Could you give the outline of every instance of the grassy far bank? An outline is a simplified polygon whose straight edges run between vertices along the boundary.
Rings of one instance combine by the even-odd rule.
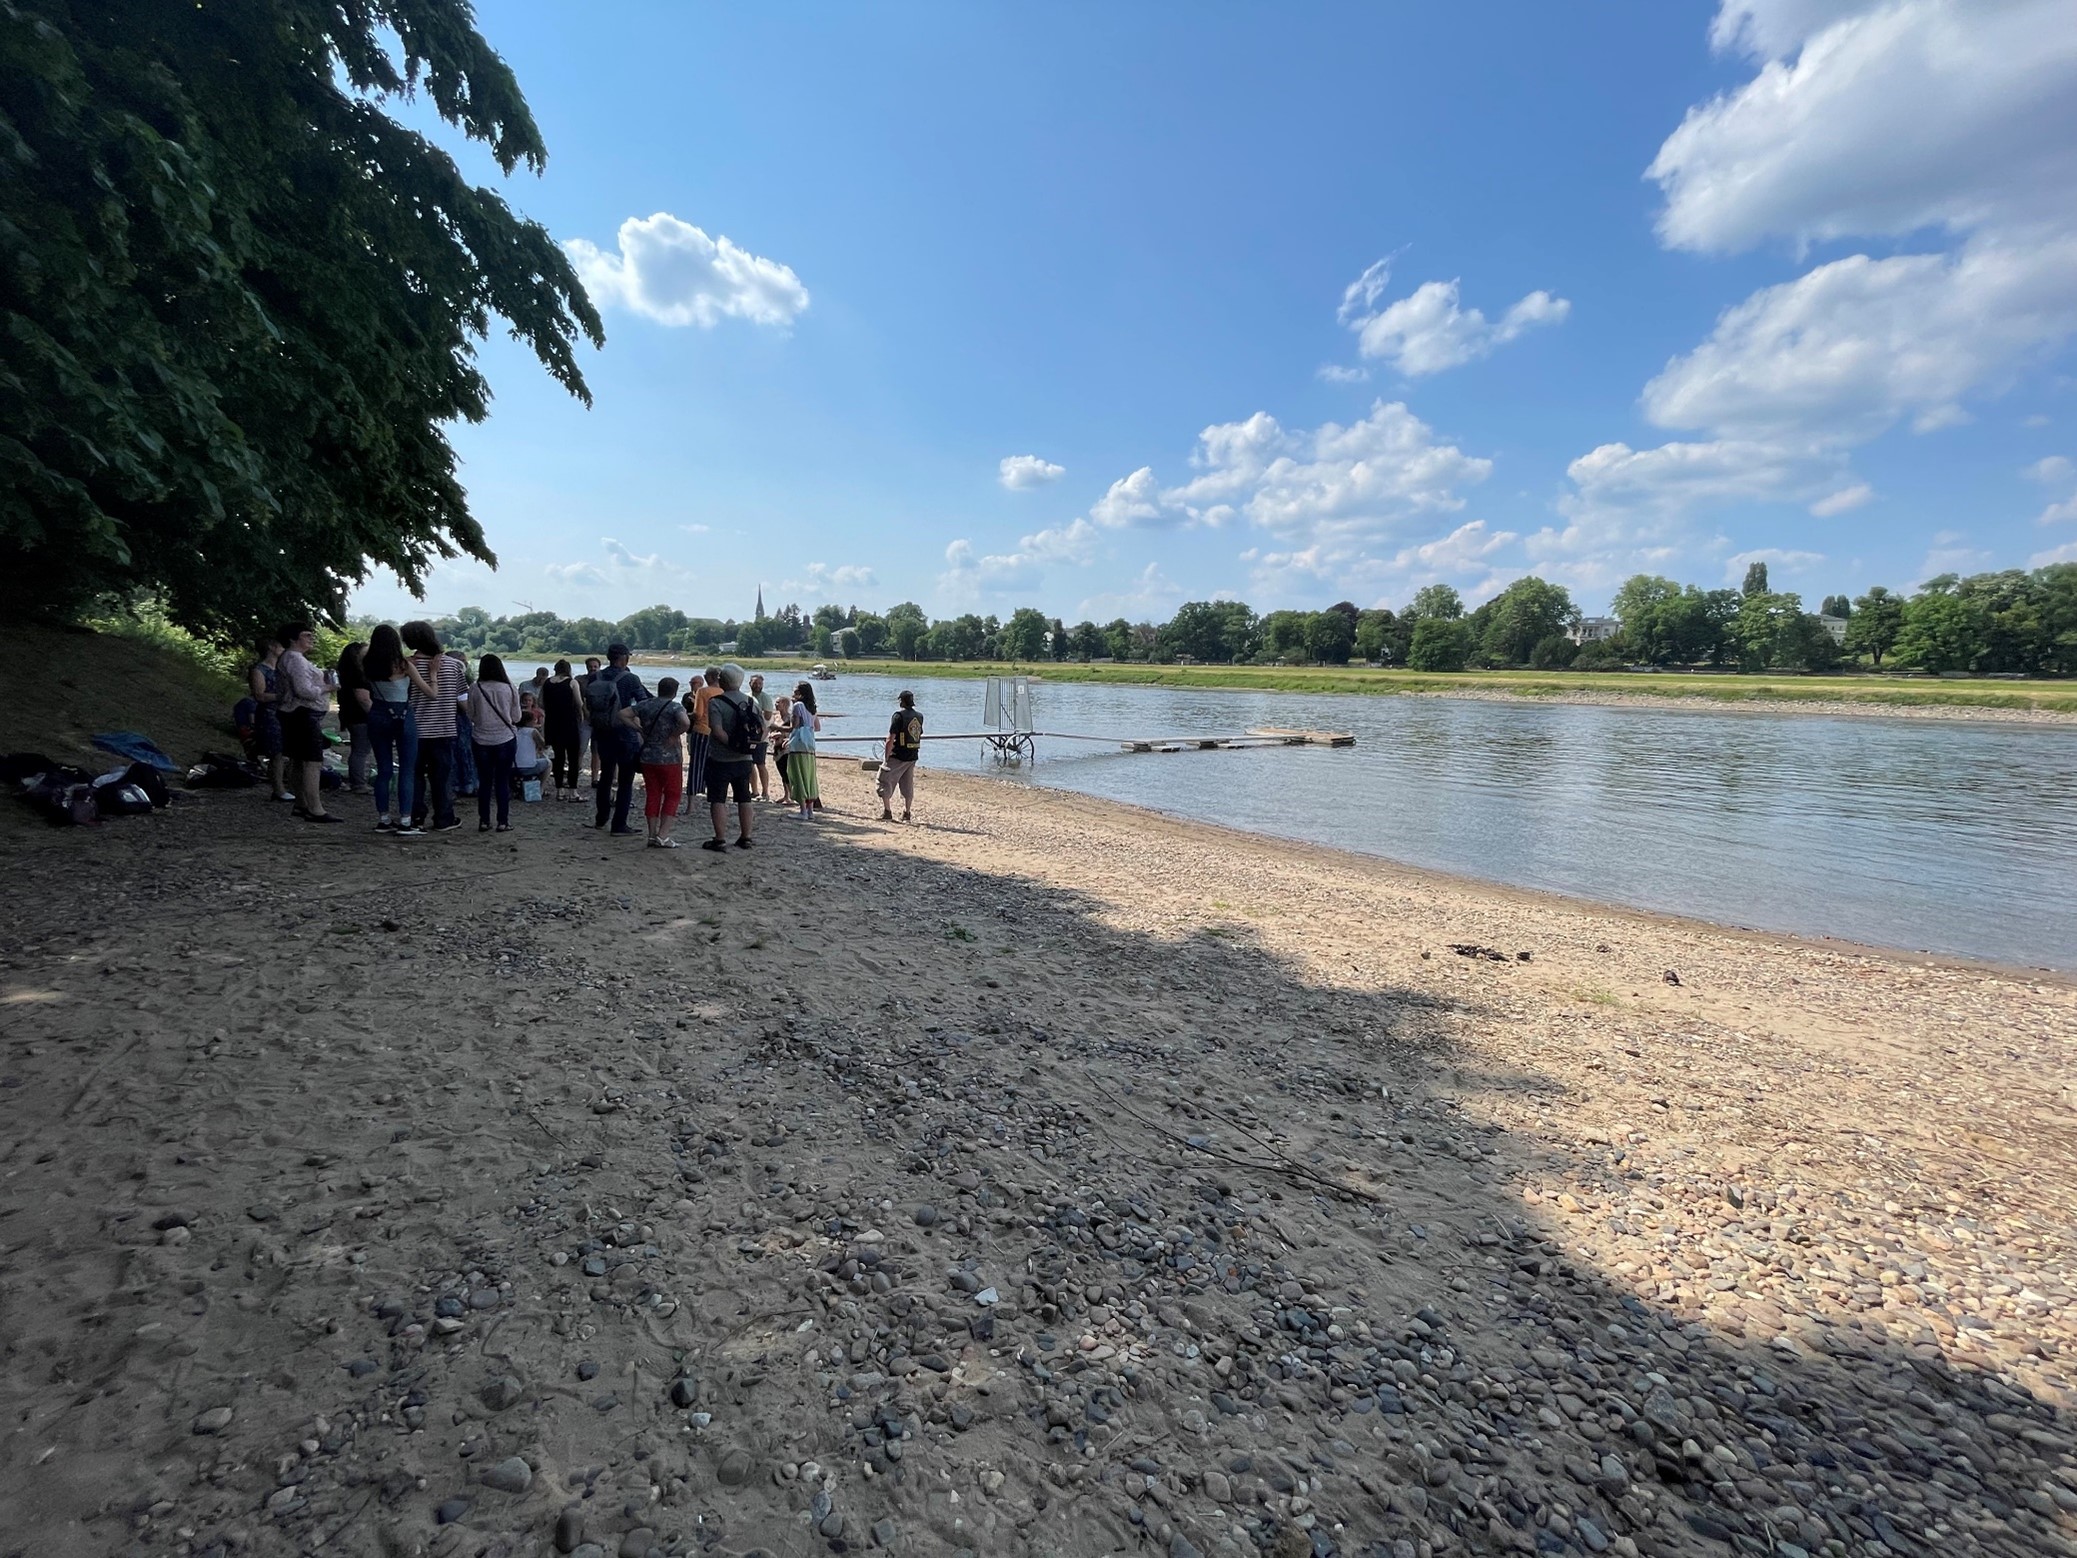
[[[1727,703],[1811,702],[1869,706],[1970,708],[2077,716],[2077,682],[1958,681],[1926,677],[1859,675],[1792,675],[1711,673],[1478,671],[1433,673],[1351,666],[1241,666],[1055,662],[920,662],[872,659],[832,660],[828,662],[836,672],[910,677],[980,678],[992,675],[1033,674],[1052,682],[1228,688],[1240,690],[1388,695],[1469,696],[1614,701],[1629,697],[1668,697]],[[778,656],[744,663],[770,676],[805,671],[811,660]],[[681,665],[696,655],[655,655],[636,658]]]

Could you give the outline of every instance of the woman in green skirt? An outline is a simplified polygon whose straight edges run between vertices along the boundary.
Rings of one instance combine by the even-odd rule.
[[[803,680],[795,690],[790,716],[790,731],[786,753],[788,790],[799,808],[797,815],[802,820],[812,820],[820,806],[819,788],[817,779],[815,733],[819,727],[814,690],[810,682]]]

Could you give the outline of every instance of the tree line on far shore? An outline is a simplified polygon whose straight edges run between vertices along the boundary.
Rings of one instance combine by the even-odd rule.
[[[1006,617],[969,613],[933,621],[912,601],[877,612],[825,603],[806,612],[795,604],[750,621],[692,616],[663,604],[614,622],[538,611],[500,618],[472,606],[435,622],[444,642],[468,650],[539,656],[596,654],[615,640],[642,652],[774,654],[960,662],[1118,661],[1156,663],[1344,665],[1356,661],[1427,671],[1503,668],[1614,670],[1639,665],[1761,671],[1825,671],[1852,665],[1944,672],[2041,675],[2077,674],[2077,564],[1930,579],[1908,598],[1877,585],[1858,597],[1827,595],[1812,613],[1796,593],[1771,590],[1765,563],[1754,563],[1740,589],[1712,589],[1640,573],[1617,590],[1610,614],[1620,626],[1600,637],[1578,631],[1585,620],[1565,588],[1533,576],[1519,579],[1471,611],[1450,585],[1428,585],[1400,612],[1339,602],[1319,611],[1280,610],[1260,615],[1240,601],[1190,601],[1165,622],[1066,622],[1027,606]]]

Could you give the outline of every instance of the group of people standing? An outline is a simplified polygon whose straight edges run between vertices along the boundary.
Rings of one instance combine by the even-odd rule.
[[[815,740],[822,723],[812,683],[802,680],[791,696],[766,694],[763,678],[731,663],[709,668],[682,692],[676,677],[664,676],[652,694],[630,667],[628,647],[616,643],[577,674],[565,659],[515,687],[500,655],[485,653],[472,671],[461,652],[443,648],[430,622],[376,627],[365,644],[348,644],[330,678],[309,660],[316,639],[308,623],[289,624],[265,644],[249,675],[251,749],[266,765],[270,794],[310,823],[338,824],[322,794],[323,720],[336,687],[339,728],[349,743],[348,790],[372,790],[379,831],[405,836],[458,830],[457,795],[476,795],[479,831],[509,831],[514,792],[531,782],[552,782],[556,802],[581,802],[587,775],[595,827],[630,836],[634,777],[641,775],[648,847],[676,849],[675,819],[705,798],[713,830],[703,849],[725,851],[728,807],[736,809],[735,849],[754,848],[753,802],[772,802],[772,770],[795,817],[812,821],[821,811]],[[909,821],[923,720],[904,691],[885,746],[880,791],[886,820],[898,791]]]

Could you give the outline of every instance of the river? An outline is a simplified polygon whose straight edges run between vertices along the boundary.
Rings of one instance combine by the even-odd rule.
[[[1125,737],[1236,734],[1262,724],[1353,732],[1356,747],[1127,754],[1098,744],[1040,740],[1036,764],[1002,771],[975,742],[930,742],[924,767],[990,773],[1261,833],[1318,843],[1471,877],[1721,923],[2077,971],[2077,727],[1696,708],[1612,707],[1436,698],[1274,693],[1040,682],[1035,690],[1037,729]],[[914,689],[931,731],[979,730],[984,684],[978,680],[892,678],[848,672],[819,688],[827,736],[880,734],[900,685]]]

